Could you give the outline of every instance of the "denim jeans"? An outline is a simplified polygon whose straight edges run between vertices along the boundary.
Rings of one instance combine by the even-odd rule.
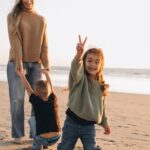
[[[37,150],[41,150],[42,148],[42,146],[50,146],[54,144],[59,140],[60,136],[60,135],[55,136],[50,138],[44,138],[39,135],[37,137],[36,132],[36,124],[35,117],[33,116],[31,116],[30,120],[29,118],[29,123],[33,139],[33,141],[32,148]]]
[[[57,150],[73,150],[78,139],[79,137],[83,145],[84,149],[85,150],[100,150],[96,145],[95,139],[95,135],[96,131],[95,130],[95,126],[94,124],[92,125],[83,126],[76,123],[70,118],[67,116],[64,124],[62,138],[61,143],[58,144]]]
[[[17,74],[15,70],[16,66],[17,65],[13,62],[9,62],[7,65],[7,74],[9,89],[10,104],[11,122],[12,126],[11,124],[12,137],[15,138],[23,137],[24,135],[24,102],[25,90],[21,82],[20,78]],[[38,63],[23,63],[25,71],[26,70],[27,74],[27,78],[32,88],[34,84],[34,83],[41,78],[41,65]]]

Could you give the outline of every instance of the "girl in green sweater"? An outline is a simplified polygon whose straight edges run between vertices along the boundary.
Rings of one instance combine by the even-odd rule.
[[[107,94],[107,89],[109,88],[109,84],[105,84],[103,77],[104,57],[102,50],[98,48],[92,48],[88,50],[84,53],[84,46],[86,42],[87,38],[85,38],[84,42],[81,41],[81,37],[79,35],[79,42],[76,48],[77,52],[75,57],[72,62],[69,77],[69,95],[68,108],[66,112],[67,117],[66,118],[63,129],[62,141],[58,146],[58,150],[73,150],[76,143],[79,137],[83,144],[84,150],[103,150],[98,146],[96,146],[95,135],[96,131],[95,130],[95,124],[101,125],[104,129],[104,134],[110,134],[110,129],[108,124],[106,115],[105,110],[105,97]]]

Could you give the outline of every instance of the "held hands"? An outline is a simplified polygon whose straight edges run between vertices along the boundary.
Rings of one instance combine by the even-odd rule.
[[[21,77],[21,76],[25,76],[26,74],[26,70],[22,69],[18,70],[16,70],[17,74]]]
[[[50,75],[49,74],[49,71],[46,69],[41,69],[41,72],[46,76]]]
[[[23,72],[24,68],[23,67],[22,61],[21,64],[20,62],[18,66],[16,63],[16,69],[15,70],[17,73],[18,75],[18,72]]]
[[[76,50],[77,50],[76,59],[79,60],[80,60],[83,54],[84,50],[84,46],[87,40],[87,37],[85,38],[83,42],[82,43],[81,36],[79,34],[79,43],[77,43]]]

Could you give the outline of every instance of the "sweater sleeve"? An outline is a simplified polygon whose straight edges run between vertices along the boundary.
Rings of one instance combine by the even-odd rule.
[[[79,62],[75,59],[77,58],[74,58],[71,64],[71,68],[69,76],[69,86],[71,89],[72,85],[71,87],[72,83],[74,85],[78,84],[81,79],[82,79],[84,75],[84,71],[83,62],[81,59]]]
[[[41,59],[42,65],[43,65],[45,69],[50,69],[48,55],[48,42],[46,30],[46,24],[45,22],[45,27],[43,39],[42,46],[41,55]]]
[[[98,125],[102,125],[100,126],[104,127],[109,123],[107,121],[106,110],[105,97],[103,100],[103,114],[101,123]]]
[[[22,49],[21,38],[20,40],[18,35],[16,26],[13,24],[12,15],[13,14],[9,14],[7,18],[8,33],[9,37],[10,44],[11,50],[11,54],[13,58],[16,63],[16,69],[19,69],[22,65]]]

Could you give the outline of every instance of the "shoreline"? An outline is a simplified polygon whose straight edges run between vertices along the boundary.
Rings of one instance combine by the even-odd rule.
[[[110,91],[109,94],[111,93],[114,94],[112,93],[117,94],[124,94],[133,95],[137,95],[150,96],[150,94],[137,93],[123,92]],[[62,87],[64,86],[54,86],[54,88],[59,89],[59,88],[62,89],[66,88],[66,86]],[[6,84],[7,84],[7,81],[0,81],[0,85],[1,83]]]
[[[142,150],[140,149],[149,150],[150,148],[150,127],[149,129],[150,123],[150,113],[149,109],[150,103],[150,95],[142,94],[123,93],[117,92],[110,92],[106,100],[106,107],[107,113],[109,120],[109,124],[111,128],[111,135],[107,136],[103,134],[103,127],[96,125],[96,139],[97,145],[99,145],[105,150]],[[10,107],[8,91],[8,86],[6,81],[0,81],[0,112],[1,116],[0,121],[0,150],[21,150],[21,148],[26,147],[31,145],[31,139],[29,139],[29,131],[28,120],[30,116],[31,106],[28,100],[27,93],[25,99],[25,132],[24,143],[21,145],[17,145],[13,143],[13,140],[10,135]],[[61,91],[64,89],[61,87],[54,87],[57,97],[58,95],[58,99],[60,122],[62,127],[64,122],[65,116],[65,111],[67,107],[66,105],[68,100],[68,91]],[[82,150],[83,147],[79,139],[74,150]],[[56,150],[57,144],[52,147]]]

